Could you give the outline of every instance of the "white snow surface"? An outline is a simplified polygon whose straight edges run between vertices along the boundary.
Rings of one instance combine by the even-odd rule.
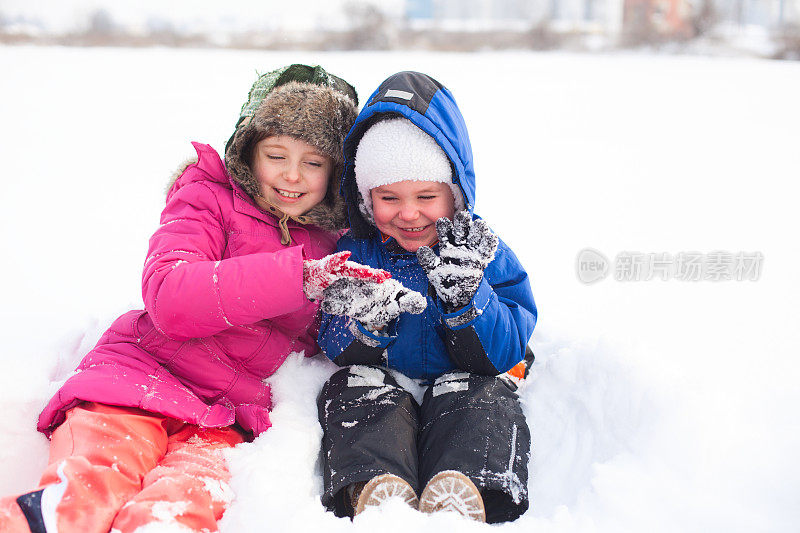
[[[533,434],[530,487],[533,507],[516,522],[494,527],[498,531],[795,531],[800,518],[800,470],[798,288],[797,187],[800,134],[800,64],[752,60],[551,53],[422,54],[410,53],[288,53],[196,50],[0,47],[0,142],[3,165],[0,215],[3,293],[0,364],[0,496],[33,489],[47,459],[47,440],[35,431],[36,417],[48,399],[119,312],[141,307],[140,276],[149,236],[157,226],[168,176],[192,151],[190,139],[223,148],[256,72],[293,62],[319,63],[355,84],[363,101],[388,74],[407,69],[427,72],[452,89],[467,121],[475,153],[478,194],[476,210],[511,247],[528,270],[541,316],[532,342],[538,359],[520,397]],[[292,356],[270,380],[274,387],[273,427],[258,439],[228,452],[235,497],[221,524],[222,532],[295,531],[485,531],[489,528],[448,515],[424,516],[394,501],[351,522],[324,511],[318,500],[322,489],[318,458],[321,430],[316,420],[315,396],[335,366],[323,359]],[[613,277],[585,286],[576,277],[575,258],[587,246],[612,257],[623,251],[650,253],[693,251],[761,252],[765,260],[758,281],[615,281]],[[152,530],[179,531],[164,523]]]

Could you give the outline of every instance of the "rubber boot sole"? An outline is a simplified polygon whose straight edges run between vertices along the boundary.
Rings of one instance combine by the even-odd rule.
[[[455,512],[478,522],[486,522],[484,503],[479,491],[475,485],[467,476],[457,471],[444,471],[439,473],[430,480],[424,489],[420,497],[419,510],[425,513],[448,512]]]
[[[367,508],[377,506],[392,498],[400,498],[413,508],[417,509],[419,501],[413,489],[406,481],[399,477],[392,474],[382,474],[371,479],[363,488],[354,507],[354,516],[356,516]]]

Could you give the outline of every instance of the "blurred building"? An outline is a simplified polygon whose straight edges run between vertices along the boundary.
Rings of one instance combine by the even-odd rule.
[[[59,0],[0,0],[0,43],[36,43],[89,46],[220,46],[261,49],[362,50],[410,49],[460,51],[499,49],[586,49],[597,50],[691,40],[708,36],[704,43],[740,43],[748,47],[757,47],[758,53],[800,58],[800,0],[395,0],[295,0],[291,2],[265,3],[261,0],[171,0],[141,0],[135,3],[106,0],[85,0],[79,3]],[[769,51],[770,41],[779,44],[776,55]]]
[[[695,29],[692,23],[693,13],[693,7],[688,0],[624,0],[623,28],[632,31],[639,31],[650,32],[668,38],[689,38],[694,35]]]
[[[546,23],[554,29],[564,31],[597,31],[610,35],[633,29],[644,28],[669,37],[693,37],[698,31],[698,19],[707,19],[708,25],[726,24],[762,26],[770,29],[800,24],[800,0],[405,0],[407,23],[415,27],[457,30],[507,30],[523,29]]]
[[[520,27],[527,27],[546,21],[558,25],[574,25],[599,24],[603,26],[614,22],[610,19],[621,13],[622,0],[406,0],[406,16],[410,23],[422,26],[427,25],[445,26],[454,29],[512,29]]]
[[[712,0],[713,8],[719,22],[741,25],[751,25],[768,27],[772,28],[777,27],[800,24],[800,1],[796,0]]]

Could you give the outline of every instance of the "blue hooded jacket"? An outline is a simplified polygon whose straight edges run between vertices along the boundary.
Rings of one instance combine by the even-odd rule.
[[[392,368],[412,378],[430,381],[455,368],[488,376],[505,372],[522,360],[537,319],[537,312],[527,274],[509,247],[501,239],[494,259],[487,267],[479,287],[470,304],[450,314],[432,288],[414,253],[402,250],[392,238],[384,242],[373,224],[365,219],[359,209],[359,194],[355,179],[354,160],[359,141],[370,126],[385,118],[405,117],[433,138],[445,152],[453,167],[453,182],[460,187],[468,209],[474,218],[475,178],[471,146],[464,120],[449,90],[427,75],[414,72],[401,72],[390,77],[373,93],[348,134],[344,144],[345,164],[341,192],[345,198],[351,230],[338,241],[338,249],[352,251],[350,260],[386,270],[406,287],[428,296],[428,306],[421,315],[404,313],[390,324],[383,335],[376,335],[348,317],[323,314],[318,344],[329,358],[340,365],[375,364]]]

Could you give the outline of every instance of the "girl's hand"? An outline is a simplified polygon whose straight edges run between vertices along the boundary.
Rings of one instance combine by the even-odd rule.
[[[390,273],[380,269],[375,269],[347,260],[352,254],[348,251],[342,251],[317,260],[303,260],[303,291],[310,300],[315,300],[322,297],[323,290],[335,281],[341,278],[352,278],[370,281],[376,283],[381,283],[391,277]]]

